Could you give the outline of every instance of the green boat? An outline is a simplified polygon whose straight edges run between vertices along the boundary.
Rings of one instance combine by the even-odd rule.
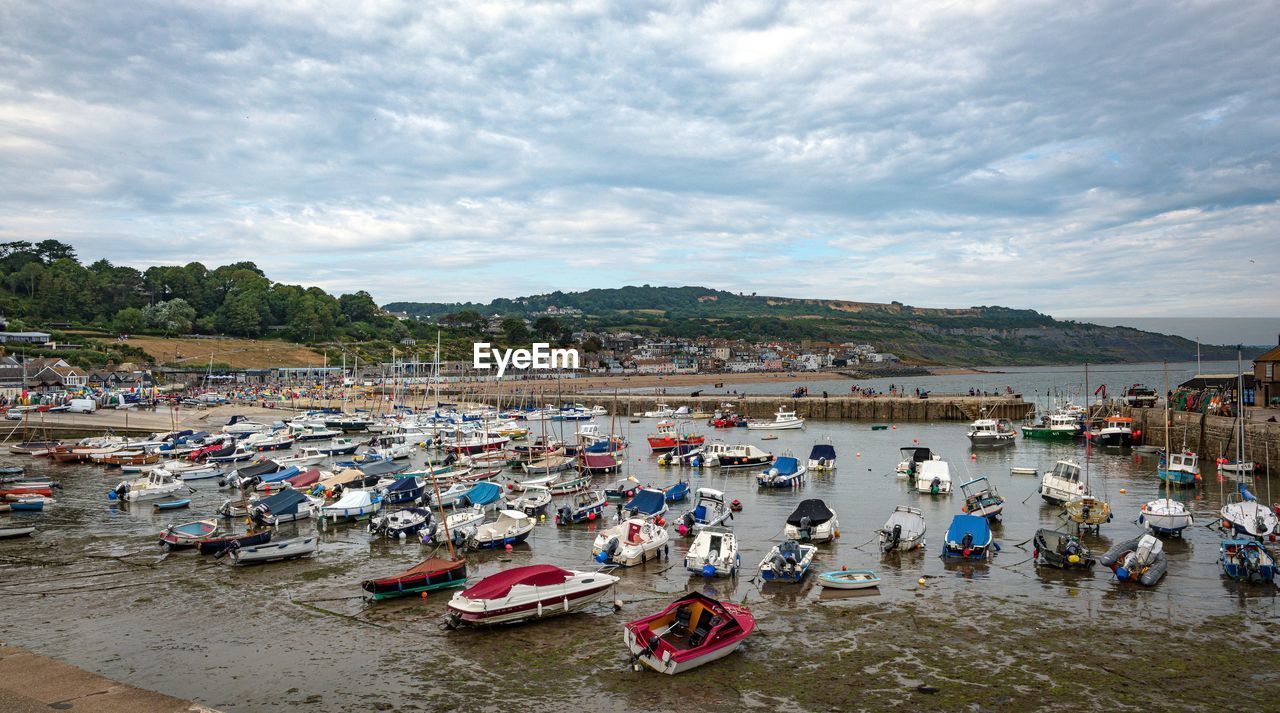
[[[1023,438],[1058,440],[1072,440],[1081,435],[1082,431],[1081,425],[1074,415],[1066,414],[1054,414],[1049,417],[1047,425],[1037,426],[1023,426],[1022,431]]]
[[[381,600],[411,595],[438,589],[462,586],[466,585],[467,575],[465,560],[451,560],[436,558],[429,558],[398,574],[375,580],[367,580],[361,583],[362,588],[371,595],[374,600]]]
[[[870,430],[876,431],[880,431],[889,429],[887,425],[873,425]]]

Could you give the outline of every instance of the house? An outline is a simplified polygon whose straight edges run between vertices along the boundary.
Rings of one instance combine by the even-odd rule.
[[[45,345],[49,343],[51,336],[49,333],[39,332],[0,332],[0,344]]]
[[[1280,405],[1280,344],[1253,360],[1254,372],[1253,371],[1256,404],[1265,406]]]

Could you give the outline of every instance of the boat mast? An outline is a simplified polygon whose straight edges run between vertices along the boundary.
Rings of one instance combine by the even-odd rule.
[[[1169,501],[1169,484],[1168,479],[1170,476],[1169,472],[1170,462],[1170,431],[1169,388],[1167,364],[1167,359],[1164,363],[1164,382],[1165,398],[1164,421],[1165,451],[1164,455],[1165,467],[1165,476],[1162,478],[1165,494],[1166,505]]]

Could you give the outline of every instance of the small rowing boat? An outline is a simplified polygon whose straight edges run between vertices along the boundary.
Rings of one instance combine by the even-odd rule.
[[[177,499],[179,500],[158,501],[154,502],[154,509],[158,511],[181,509],[189,507],[191,503],[191,499]]]
[[[878,587],[881,580],[873,570],[839,570],[820,573],[817,577],[817,583],[824,588],[848,590],[864,589]]]

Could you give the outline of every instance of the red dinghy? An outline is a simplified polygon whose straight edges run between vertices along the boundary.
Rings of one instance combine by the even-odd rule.
[[[674,601],[659,613],[624,624],[624,640],[634,660],[659,672],[674,675],[724,657],[733,652],[755,628],[755,619],[746,607],[730,602],[721,602],[697,592],[692,592]]]
[[[658,453],[673,450],[681,446],[693,446],[702,445],[705,441],[705,436],[689,433],[683,434],[679,433],[676,424],[670,421],[663,421],[657,425],[657,433],[650,435],[647,439],[652,451]]]
[[[48,497],[53,497],[52,488],[47,486],[20,486],[0,489],[0,499],[8,499],[38,495]]]

